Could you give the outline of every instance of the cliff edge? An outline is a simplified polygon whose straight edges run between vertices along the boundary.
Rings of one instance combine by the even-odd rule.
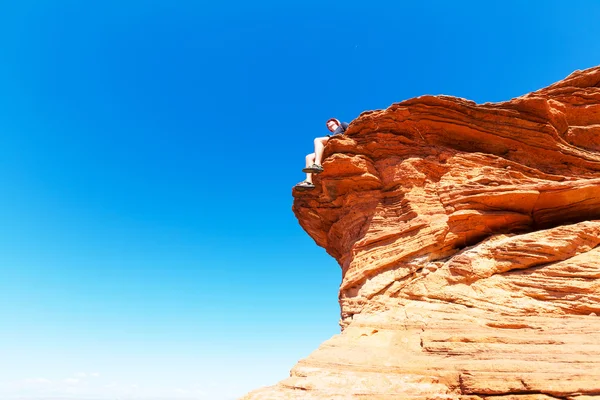
[[[600,399],[600,287],[600,66],[575,73],[550,86],[506,102],[480,104],[449,96],[423,96],[395,104],[384,110],[365,112],[352,122],[345,136],[332,138],[325,149],[324,172],[315,177],[315,191],[294,193],[293,211],[306,232],[340,263],[342,274],[339,296],[342,333],[331,338],[293,368],[289,378],[272,387],[260,389],[247,395],[243,399],[543,399]]]

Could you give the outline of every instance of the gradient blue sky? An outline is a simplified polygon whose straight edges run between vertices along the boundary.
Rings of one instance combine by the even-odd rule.
[[[325,120],[333,116],[349,122],[364,110],[384,108],[397,101],[424,94],[449,94],[481,102],[506,100],[547,85],[571,73],[600,63],[600,1],[521,1],[483,2],[381,2],[261,1],[255,2],[18,0],[0,4],[0,280],[0,398],[137,399],[230,399],[286,377],[293,364],[339,330],[337,295],[340,273],[338,265],[301,230],[291,211],[291,187],[303,178],[300,169],[314,137],[326,134]]]

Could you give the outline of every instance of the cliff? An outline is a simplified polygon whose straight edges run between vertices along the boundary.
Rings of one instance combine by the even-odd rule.
[[[600,67],[575,72],[558,83],[507,102],[479,104],[450,96],[423,96],[394,104],[385,110],[365,112],[352,122],[345,137],[331,139],[325,150],[324,172],[316,176],[315,191],[294,193],[293,211],[304,230],[340,264],[343,277],[339,293],[342,333],[331,338],[293,368],[290,377],[274,386],[250,393],[244,399],[533,399],[600,399],[600,283]]]

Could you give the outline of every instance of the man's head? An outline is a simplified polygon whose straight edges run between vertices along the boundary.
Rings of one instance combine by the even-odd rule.
[[[340,125],[340,121],[335,118],[332,118],[328,120],[326,124],[327,124],[328,129],[332,132],[334,132]]]

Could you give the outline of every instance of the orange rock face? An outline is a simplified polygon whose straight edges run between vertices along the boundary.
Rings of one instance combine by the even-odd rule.
[[[555,399],[600,399],[600,218],[600,67],[576,72],[552,86],[503,103],[478,104],[449,96],[424,96],[392,105],[388,109],[363,113],[352,122],[345,137],[331,139],[325,150],[324,172],[316,176],[314,191],[294,193],[293,211],[308,234],[338,260],[343,274],[339,294],[342,333],[331,338],[293,368],[290,377],[274,386],[250,393],[243,399]]]

